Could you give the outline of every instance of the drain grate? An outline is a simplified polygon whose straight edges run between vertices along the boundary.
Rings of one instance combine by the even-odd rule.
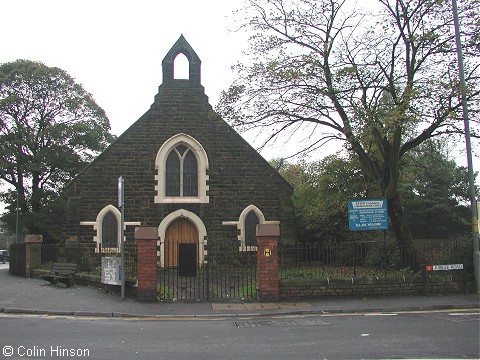
[[[328,325],[330,324],[319,319],[292,319],[284,320],[286,319],[277,320],[255,320],[239,321],[235,321],[235,325],[237,328],[260,327],[282,327],[305,326],[309,326]]]

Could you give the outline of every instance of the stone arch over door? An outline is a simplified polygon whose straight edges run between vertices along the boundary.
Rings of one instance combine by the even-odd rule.
[[[178,260],[180,251],[179,248],[180,244],[195,244],[196,252],[195,261],[198,266],[198,245],[199,241],[198,236],[198,231],[195,225],[188,219],[182,218],[178,218],[169,225],[166,231],[164,246],[164,259],[166,268],[175,268],[179,266]]]
[[[206,244],[207,233],[203,221],[195,214],[186,210],[182,209],[170,214],[163,219],[158,228],[158,234],[160,239],[159,248],[159,263],[162,268],[176,266],[176,259],[177,255],[172,248],[172,242],[182,242],[190,243],[194,241],[197,245],[197,264],[204,264],[205,251],[204,248]],[[196,239],[191,238],[196,235]]]

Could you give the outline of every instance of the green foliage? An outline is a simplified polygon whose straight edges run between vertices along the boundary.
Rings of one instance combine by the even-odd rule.
[[[363,172],[375,186],[374,190],[389,201],[389,219],[399,245],[411,247],[412,237],[403,211],[401,168],[409,154],[429,139],[438,137],[455,138],[463,137],[463,125],[461,121],[461,103],[451,6],[448,1],[428,0],[395,0],[378,2],[379,9],[369,11],[356,7],[370,2],[360,2],[337,0],[249,0],[240,20],[243,26],[254,32],[244,62],[236,66],[237,76],[232,86],[234,96],[222,98],[216,110],[234,125],[243,129],[259,128],[271,140],[298,134],[304,130],[306,146],[296,148],[295,153],[308,152],[317,149],[331,139],[342,139],[357,158]],[[480,24],[478,18],[479,0],[460,1],[459,12],[460,23],[468,30],[461,33],[464,47],[467,89],[466,95],[471,117],[471,130],[474,138],[479,125],[480,101],[480,70],[478,57]]]
[[[310,163],[302,162],[295,164],[284,165],[279,171],[294,187],[293,203],[296,211],[300,242],[323,242],[335,243],[368,237],[370,235],[363,233],[351,233],[348,229],[348,215],[347,204],[349,199],[362,198],[375,195],[375,186],[371,184],[364,172],[359,169],[359,165],[355,158],[342,157],[339,153],[327,157],[319,161]]]
[[[281,269],[280,276],[281,279],[314,279],[318,280],[333,279],[352,279],[354,272],[353,266],[322,266],[318,267],[312,266],[305,266],[301,267],[285,267]],[[364,277],[369,279],[385,277],[385,270],[381,267],[358,266],[355,270],[356,274],[356,278]],[[391,269],[387,269],[386,277],[393,277],[411,275],[412,271],[408,269]]]
[[[295,208],[299,230],[300,242],[338,243],[355,240],[359,241],[374,237],[376,233],[360,232],[349,232],[348,227],[348,213],[347,204],[348,200],[358,198],[373,198],[381,196],[377,186],[362,169],[356,157],[344,157],[340,153],[327,157],[319,161],[310,163],[302,162],[290,164],[278,159],[271,162],[294,187],[293,203]],[[428,142],[422,146],[401,164],[402,173],[400,190],[405,204],[407,219],[412,230],[413,237],[419,239],[456,237],[464,234],[470,230],[469,208],[465,205],[467,201],[468,187],[465,169],[456,165],[446,154],[448,147],[444,142],[440,145],[433,142]],[[394,252],[394,244],[389,241],[390,253]]]
[[[210,286],[210,295],[214,298],[225,298],[223,297],[229,298],[231,293],[232,298],[240,299],[245,300],[257,300],[257,292],[258,284],[256,280],[255,282],[245,283],[240,283],[238,288],[230,288],[229,291],[223,288],[218,287],[213,285]]]
[[[58,195],[64,185],[69,181],[91,160],[113,140],[113,136],[109,133],[110,125],[104,110],[99,107],[89,93],[63,70],[28,60],[19,60],[0,65],[0,181],[4,182],[14,189],[3,194],[1,198],[11,206],[5,220],[10,230],[15,228],[13,212],[17,207],[21,209],[22,228],[26,228],[29,232],[45,234],[45,230],[51,227],[51,222],[59,219],[61,203],[58,199]],[[58,237],[51,233],[50,237]]]
[[[238,297],[242,299],[256,300],[257,298],[257,293],[258,283],[256,282],[254,283],[242,284],[240,288],[238,290],[237,288]]]
[[[465,264],[466,271],[473,274],[473,258],[471,255],[471,236],[466,234],[464,235],[459,235],[446,239],[424,239],[416,240],[415,243],[418,250],[421,263],[433,265],[459,263]]]
[[[161,285],[157,285],[157,298],[159,301],[164,300],[174,300],[175,296],[175,293],[173,289]]]
[[[448,144],[430,141],[423,144],[406,159],[402,167],[402,185],[400,190],[404,198],[407,218],[414,237],[423,239],[436,238],[447,238],[461,235],[470,231],[470,211],[468,207],[468,181],[466,168],[458,166],[453,160],[448,159],[446,152],[448,148]]]

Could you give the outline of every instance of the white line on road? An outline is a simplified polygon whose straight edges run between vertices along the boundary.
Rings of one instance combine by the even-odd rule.
[[[480,314],[480,313],[450,313],[447,315],[454,316],[479,316]]]

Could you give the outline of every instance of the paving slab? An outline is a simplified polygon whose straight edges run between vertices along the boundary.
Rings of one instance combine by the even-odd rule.
[[[246,310],[246,307],[243,305],[245,304],[237,304],[217,303],[213,303],[212,306],[213,311],[239,311]]]
[[[244,305],[247,310],[270,310],[279,309],[279,306],[276,304],[278,303],[248,303]]]
[[[277,304],[280,309],[309,309],[313,307],[310,303],[306,302],[294,302],[290,303],[286,302],[284,303],[282,302]]]

